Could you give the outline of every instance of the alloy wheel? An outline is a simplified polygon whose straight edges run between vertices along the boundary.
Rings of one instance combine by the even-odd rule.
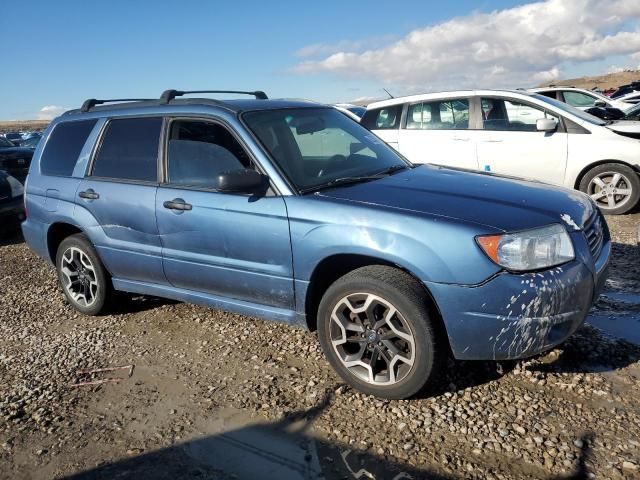
[[[617,172],[610,171],[600,173],[591,180],[588,186],[587,192],[600,208],[607,210],[621,207],[629,201],[633,193],[630,180],[624,174]]]
[[[415,340],[409,324],[403,316],[390,302],[379,296],[368,293],[355,293],[344,297],[336,303],[331,316],[330,329],[330,339],[333,347],[343,366],[361,380],[373,385],[390,385],[402,381],[412,369],[415,358]]]
[[[86,307],[93,305],[96,301],[99,286],[93,264],[87,254],[78,248],[74,247],[70,247],[62,254],[60,269],[62,274],[63,286],[71,299],[81,306]]]

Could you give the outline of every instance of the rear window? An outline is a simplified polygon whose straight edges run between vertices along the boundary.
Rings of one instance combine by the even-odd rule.
[[[132,118],[111,120],[103,137],[99,151],[94,162],[92,176],[137,181],[157,181],[157,161],[162,118],[156,117],[146,117],[144,118]]]
[[[370,130],[374,130],[395,129],[399,128],[400,120],[402,109],[402,105],[395,105],[376,109],[367,110],[364,115],[360,123],[366,128]]]
[[[96,119],[88,120],[59,123],[53,130],[48,139],[40,161],[40,172],[45,175],[66,176],[71,176],[82,149],[90,133],[94,127],[97,121]]]

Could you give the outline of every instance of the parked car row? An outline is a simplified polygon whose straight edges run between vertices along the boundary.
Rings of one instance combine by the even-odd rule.
[[[42,132],[33,131],[31,132],[8,132],[0,135],[0,139],[4,139],[10,142],[15,146],[22,146],[34,149],[42,136]]]
[[[635,105],[635,102],[626,101],[624,97],[612,98],[595,91],[568,86],[554,86],[550,87],[544,87],[529,89],[530,92],[541,94],[568,104],[572,106],[583,110],[593,107],[609,107],[616,108],[622,111],[627,110]]]
[[[579,190],[587,194],[605,213],[618,214],[628,212],[636,205],[640,196],[640,181],[638,175],[640,164],[640,122],[606,122],[573,107],[557,99],[542,94],[517,90],[478,90],[423,94],[386,100],[369,104],[361,123],[414,163],[430,163],[473,170],[489,171],[499,174],[531,179]],[[565,94],[565,90],[553,90]]]

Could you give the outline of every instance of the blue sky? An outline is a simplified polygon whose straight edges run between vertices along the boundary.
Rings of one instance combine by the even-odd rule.
[[[398,42],[402,45],[411,31],[422,31],[433,39],[434,29],[456,18],[471,22],[480,13],[490,14],[481,21],[489,21],[492,15],[528,3],[502,0],[482,1],[409,1],[396,3],[387,1],[261,2],[184,1],[180,2],[122,1],[95,2],[58,0],[48,1],[13,2],[0,18],[0,40],[5,52],[3,73],[0,77],[0,119],[33,119],[44,106],[76,107],[86,98],[157,96],[166,88],[191,89],[217,88],[228,89],[263,89],[272,97],[303,97],[329,102],[379,96],[383,85],[402,92],[414,89],[427,89],[441,84],[465,86],[471,76],[461,80],[455,66],[437,63],[433,56],[412,63],[424,49],[417,42],[405,52],[397,71],[382,73],[397,57],[390,57],[389,48]],[[612,54],[576,62],[562,60],[562,72],[590,73],[629,61],[627,48],[622,55]],[[636,18],[618,25],[607,25],[605,35],[638,27]],[[442,47],[465,54],[463,37],[458,44],[453,43]],[[370,49],[377,57],[373,60],[363,53]],[[501,60],[492,59],[493,73]],[[494,77],[505,83],[509,77]],[[439,67],[429,68],[430,61]]]

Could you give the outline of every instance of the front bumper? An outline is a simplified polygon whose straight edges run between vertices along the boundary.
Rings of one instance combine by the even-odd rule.
[[[500,360],[524,358],[538,354],[563,342],[583,323],[591,307],[598,297],[606,279],[608,268],[611,245],[607,238],[598,259],[594,262],[588,254],[568,263],[542,272],[518,274],[501,272],[480,285],[472,286],[432,283],[427,283],[443,318],[453,354],[459,360]]]

